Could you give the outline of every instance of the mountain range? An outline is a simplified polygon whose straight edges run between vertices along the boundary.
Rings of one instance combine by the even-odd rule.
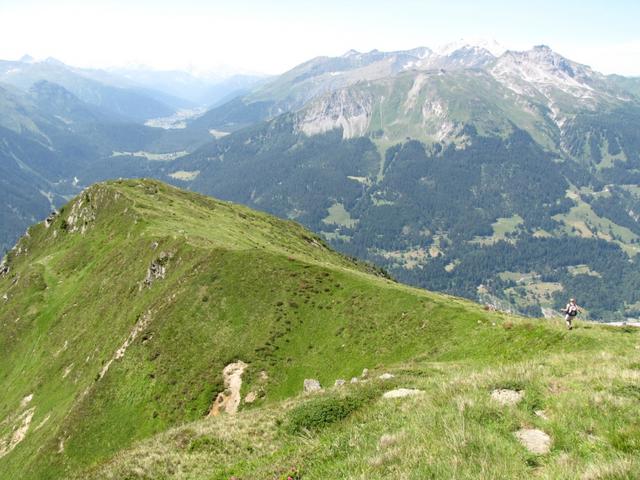
[[[122,123],[103,144],[101,155],[78,155],[78,166],[63,169],[60,156],[48,163],[59,176],[51,183],[81,187],[106,178],[149,176],[298,221],[317,232],[339,250],[384,266],[401,281],[486,302],[494,307],[539,316],[553,316],[569,295],[578,297],[588,315],[601,321],[640,316],[637,259],[640,236],[640,132],[640,79],[602,74],[568,59],[542,45],[527,51],[502,51],[486,45],[455,44],[435,50],[424,47],[401,52],[348,52],[340,57],[317,57],[193,118],[182,118],[179,130],[136,126],[132,131]],[[47,202],[31,210],[18,204],[16,192],[2,202],[17,226],[25,227],[31,219],[44,217]],[[66,85],[73,98],[62,95],[65,112],[92,105]],[[11,115],[13,125],[25,125],[41,111]],[[7,248],[22,229],[10,228],[5,236]],[[100,110],[105,116],[122,113]],[[136,141],[122,146],[125,137]],[[26,170],[14,167],[24,178]]]
[[[638,316],[637,272],[640,153],[638,79],[602,75],[541,45],[524,52],[506,51],[497,57],[485,48],[465,44],[438,51],[423,48],[399,52],[349,52],[340,58],[314,58],[244,97],[214,109],[192,121],[192,126],[206,122],[218,132],[234,132],[174,162],[176,172],[191,172],[178,184],[296,219],[323,235],[341,250],[383,265],[405,282],[482,300],[499,307],[536,315],[553,315],[569,296],[578,296],[594,318],[615,319]]]

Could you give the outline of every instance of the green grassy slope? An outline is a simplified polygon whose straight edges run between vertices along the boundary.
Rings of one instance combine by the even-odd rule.
[[[244,478],[271,478],[272,461],[246,450],[256,427],[275,438],[266,440],[279,466],[302,458],[312,479],[364,471],[366,461],[339,450],[352,442],[353,428],[331,430],[342,444],[332,461],[332,437],[301,436],[284,417],[280,428],[272,425],[279,417],[270,412],[286,411],[302,399],[288,400],[300,392],[304,378],[317,378],[325,385],[356,375],[364,368],[393,367],[399,378],[426,389],[446,412],[453,408],[438,392],[456,379],[480,398],[485,383],[463,380],[499,375],[542,389],[545,381],[527,366],[544,358],[588,358],[611,345],[637,362],[637,335],[594,328],[570,335],[551,324],[512,319],[460,300],[398,285],[365,265],[354,263],[326,248],[320,240],[297,224],[150,181],[130,180],[95,185],[67,205],[51,225],[37,224],[7,257],[9,272],[0,278],[0,388],[0,478],[67,478],[88,470],[98,476],[164,478],[177,467],[164,461],[142,470],[125,460],[102,464],[131,445],[186,422],[202,422],[218,392],[223,390],[222,369],[236,359],[248,363],[241,392],[258,391],[258,400],[236,417],[246,436],[222,457],[215,440],[202,440],[206,452],[179,461],[205,463],[191,478],[225,478],[226,471],[243,473]],[[379,428],[371,419],[383,415],[399,425],[411,418],[375,407],[382,386],[374,386],[347,402],[365,415],[368,442],[372,442]],[[624,427],[632,440],[638,427],[627,423],[627,404],[617,401],[609,416]],[[631,381],[637,373],[631,359],[619,386],[625,399],[635,394]],[[219,433],[230,420],[222,418],[193,424]],[[638,444],[622,439],[620,457],[627,463]],[[174,448],[155,437],[135,448]],[[562,374],[563,360],[548,364],[549,378]],[[592,447],[604,455],[617,451],[612,441]],[[505,433],[514,423],[498,423],[498,432]],[[521,368],[521,374],[508,374],[508,368]],[[509,436],[496,440],[497,449]]]
[[[233,417],[221,417],[189,423],[139,443],[104,464],[78,475],[81,479],[150,479],[165,478],[222,480],[235,479],[286,479],[288,475],[306,480],[334,478],[347,479],[481,479],[632,479],[640,477],[640,427],[637,416],[639,362],[638,335],[631,331],[584,324],[565,337],[559,324],[540,328],[536,321],[509,321],[480,327],[490,334],[476,342],[468,341],[464,360],[436,360],[426,352],[407,362],[374,369],[365,383],[330,388],[319,394],[305,395],[257,409],[246,410]],[[513,435],[521,428],[538,429],[551,436],[551,452],[541,455],[528,452]],[[523,399],[514,406],[501,406],[490,394],[501,387],[523,391]],[[489,354],[473,347],[485,343],[489,337],[502,337],[505,331],[514,333],[523,343],[501,344]],[[399,387],[423,390],[419,396],[394,400],[382,398],[383,392]],[[563,348],[545,348],[545,329],[563,338]],[[531,355],[515,360],[525,343]],[[382,371],[396,375],[390,380],[378,379]]]

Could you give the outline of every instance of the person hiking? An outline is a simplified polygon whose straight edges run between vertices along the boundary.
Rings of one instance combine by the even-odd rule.
[[[565,320],[568,328],[570,331],[573,327],[572,323],[573,317],[577,316],[580,310],[576,303],[576,300],[572,297],[569,302],[566,306],[564,310],[565,316]]]

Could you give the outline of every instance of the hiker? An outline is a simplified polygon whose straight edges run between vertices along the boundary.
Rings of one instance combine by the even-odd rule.
[[[568,328],[570,331],[573,327],[572,323],[573,317],[577,316],[580,310],[579,309],[574,298],[571,298],[569,302],[566,306],[564,310],[565,316],[565,320]]]

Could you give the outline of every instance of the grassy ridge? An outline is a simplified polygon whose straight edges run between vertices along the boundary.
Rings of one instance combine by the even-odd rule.
[[[485,362],[486,356],[476,357],[471,349],[462,361],[431,361],[426,354],[411,361],[372,371],[369,382],[329,389],[312,397],[302,396],[229,417],[201,420],[176,428],[134,446],[103,465],[82,473],[78,478],[135,479],[167,478],[194,479],[278,479],[296,472],[305,480],[330,478],[489,479],[541,478],[546,479],[631,479],[640,476],[640,427],[636,413],[640,359],[637,333],[586,325],[571,334],[580,341],[567,341],[559,354],[533,348],[530,358],[506,362]],[[552,436],[552,451],[546,455],[533,455],[519,444],[513,433],[520,428],[538,428]],[[516,406],[499,406],[489,395],[495,387],[524,390],[524,399]],[[381,399],[382,392],[401,386],[422,389],[423,395],[397,400]],[[520,328],[530,331],[529,322],[492,324],[495,335]],[[394,373],[394,379],[384,381],[376,378],[382,371]],[[501,350],[515,354],[520,346],[500,345]],[[562,325],[548,325],[562,337]]]
[[[304,378],[317,378],[325,385],[356,375],[364,369],[416,362],[415,382],[433,382],[423,364],[451,365],[451,375],[470,374],[480,368],[500,368],[505,362],[524,361],[564,352],[598,351],[604,338],[612,344],[614,335],[595,328],[573,336],[552,325],[510,318],[464,301],[402,286],[329,250],[318,238],[292,223],[150,181],[131,180],[96,185],[71,202],[49,227],[37,224],[8,256],[9,273],[0,279],[0,294],[7,294],[0,316],[0,383],[5,393],[0,401],[0,451],[33,408],[25,439],[0,460],[0,478],[63,478],[87,470],[101,472],[100,465],[130,445],[185,422],[201,421],[217,394],[224,389],[221,372],[226,364],[240,359],[249,364],[241,393],[256,392],[258,397],[247,415],[267,423],[275,421],[269,413],[300,392]],[[316,454],[302,451],[296,436],[286,434],[273,443],[283,461]],[[261,472],[270,467],[257,457],[242,472]],[[240,451],[236,451],[222,462],[231,469],[239,459]],[[629,333],[624,344],[627,348],[638,337]],[[363,412],[370,407],[377,393],[362,404]],[[246,478],[269,478],[260,473],[248,473]],[[324,469],[350,468],[339,462]],[[161,479],[169,470],[148,476]]]

